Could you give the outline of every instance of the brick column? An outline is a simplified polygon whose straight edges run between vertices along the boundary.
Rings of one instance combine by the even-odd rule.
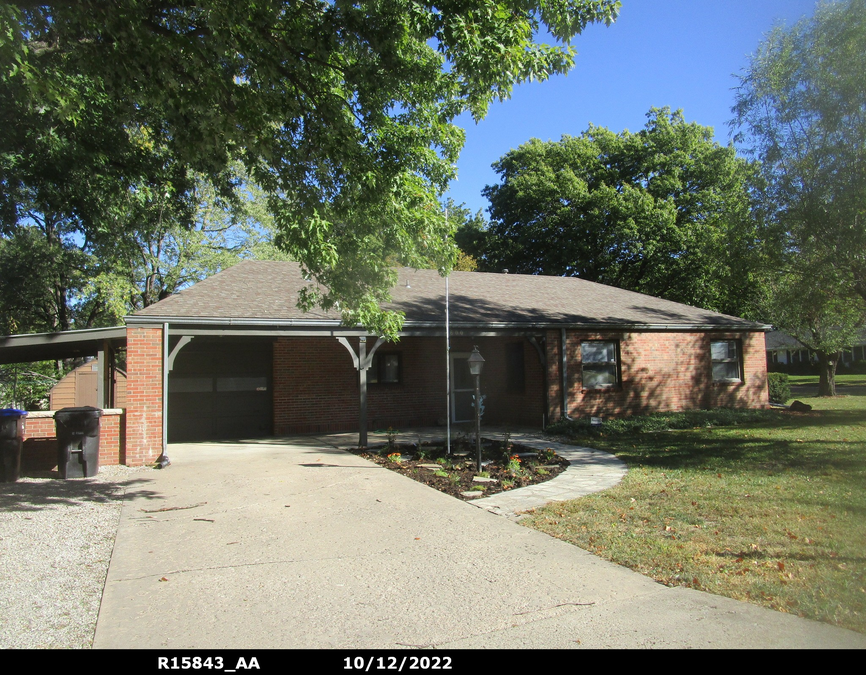
[[[548,424],[562,420],[561,400],[562,400],[560,347],[561,337],[560,331],[547,330],[545,344],[547,367],[547,386]]]
[[[160,455],[162,448],[162,328],[140,328],[128,327],[127,332],[127,387],[126,442],[125,465],[136,466],[152,462]]]

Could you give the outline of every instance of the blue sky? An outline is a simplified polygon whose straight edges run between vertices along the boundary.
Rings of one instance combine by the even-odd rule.
[[[635,132],[643,128],[649,108],[666,106],[683,110],[686,120],[714,127],[717,141],[727,145],[737,72],[742,71],[765,34],[778,22],[789,27],[815,10],[815,0],[623,0],[619,19],[611,26],[591,26],[572,42],[578,52],[576,66],[568,75],[517,87],[510,100],[492,105],[486,118],[476,125],[467,114],[457,121],[466,130],[466,142],[458,164],[458,180],[452,183],[448,195],[458,203],[464,202],[471,210],[486,209],[487,202],[480,193],[484,186],[498,181],[490,165],[511,149],[533,138],[558,141],[563,134],[578,135],[591,123],[619,132],[625,129]]]

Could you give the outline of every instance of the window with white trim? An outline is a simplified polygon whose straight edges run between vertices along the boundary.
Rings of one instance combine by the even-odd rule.
[[[584,389],[600,389],[614,387],[620,383],[618,349],[618,341],[587,341],[581,343],[582,385]]]
[[[713,382],[737,382],[742,381],[741,360],[739,340],[720,340],[710,342],[711,352]]]

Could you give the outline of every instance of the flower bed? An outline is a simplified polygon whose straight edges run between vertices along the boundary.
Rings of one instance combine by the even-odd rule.
[[[453,444],[450,456],[442,444],[405,444],[391,443],[378,450],[368,449],[354,451],[360,456],[436,489],[461,499],[468,500],[550,480],[567,468],[569,463],[550,449],[540,451],[521,445],[486,439],[482,439],[482,472],[477,472],[477,457],[474,444],[461,439]]]

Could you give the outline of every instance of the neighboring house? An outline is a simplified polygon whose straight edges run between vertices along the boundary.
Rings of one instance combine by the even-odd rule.
[[[766,334],[766,345],[767,365],[770,370],[778,366],[793,366],[813,364],[817,364],[817,355],[793,337],[781,331],[771,331]],[[841,363],[848,366],[858,361],[866,361],[866,332],[853,344],[853,345],[841,351]]]
[[[486,362],[480,382],[485,406],[483,423],[540,428],[563,417],[618,416],[656,411],[723,407],[763,407],[768,403],[764,335],[768,326],[574,278],[457,272],[450,276],[450,357],[446,357],[445,280],[432,270],[401,269],[388,307],[406,314],[399,342],[389,344],[357,327],[341,326],[339,316],[318,310],[303,314],[296,306],[299,290],[308,284],[295,262],[245,261],[126,318],[126,366],[125,463],[151,462],[163,448],[163,432],[169,441],[215,440],[309,432],[352,431],[445,424],[447,414],[456,423],[472,420],[472,383],[466,360],[475,345]],[[21,336],[0,340],[0,356],[7,361],[19,350],[56,347],[53,336]],[[123,346],[113,335],[99,344],[106,355]],[[163,401],[163,363],[168,364],[168,401]],[[447,370],[450,374],[451,405],[447,408]]]
[[[97,360],[92,360],[76,368],[63,377],[49,392],[49,410],[60,410],[66,407],[98,406],[99,364]],[[122,370],[115,369],[113,374],[115,399],[111,407],[126,408],[126,377]]]

